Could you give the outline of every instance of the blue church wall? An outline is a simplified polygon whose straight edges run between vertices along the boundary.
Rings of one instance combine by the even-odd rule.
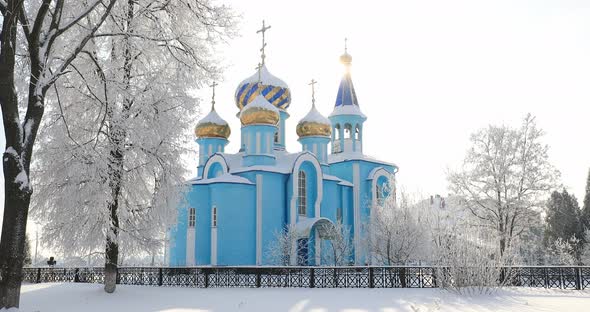
[[[217,264],[230,265],[242,265],[255,263],[256,257],[255,251],[256,249],[256,228],[255,185],[224,183],[215,183],[211,185],[211,206],[217,207]],[[239,201],[235,200],[239,197]]]
[[[335,222],[337,221],[337,210],[341,207],[342,203],[342,198],[340,194],[338,182],[339,181],[325,180],[323,182],[323,196],[321,204],[321,217],[325,217]]]

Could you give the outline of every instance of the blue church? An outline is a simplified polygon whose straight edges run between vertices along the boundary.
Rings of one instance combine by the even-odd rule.
[[[327,119],[317,111],[313,97],[311,111],[297,124],[296,131],[302,151],[292,153],[287,151],[285,140],[285,121],[289,116],[288,109],[291,102],[291,92],[286,83],[271,74],[265,66],[263,49],[262,62],[255,74],[240,83],[235,93],[235,101],[239,110],[241,149],[236,153],[227,153],[225,149],[231,132],[228,123],[218,115],[214,108],[197,124],[195,132],[199,150],[198,175],[190,181],[185,203],[178,210],[177,224],[170,231],[169,262],[171,266],[217,265],[238,266],[278,265],[268,251],[279,242],[277,234],[291,229],[292,244],[291,251],[286,257],[291,265],[322,265],[322,240],[330,240],[330,235],[324,229],[337,223],[349,229],[352,252],[348,263],[362,265],[372,262],[365,244],[362,224],[370,217],[372,206],[390,189],[395,187],[395,174],[398,168],[393,164],[377,160],[363,154],[364,122],[368,119],[361,111],[350,73],[352,58],[346,51],[340,59],[347,69],[337,90],[334,109]]]

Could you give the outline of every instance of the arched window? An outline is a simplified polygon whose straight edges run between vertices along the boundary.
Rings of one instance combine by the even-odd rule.
[[[279,136],[278,131],[274,133],[274,143],[279,143]]]
[[[358,123],[355,128],[355,140],[359,140],[360,136],[359,138],[360,134],[360,129]]]
[[[189,208],[188,223],[188,227],[193,228],[195,227],[196,221],[196,212],[195,208]]]
[[[376,186],[376,203],[380,205],[382,202],[383,195],[383,191],[382,187],[378,184]]]
[[[352,130],[352,126],[351,125],[347,123],[344,128],[344,139],[350,139],[351,137]]]
[[[305,216],[306,214],[307,199],[306,186],[307,182],[306,179],[306,175],[304,171],[299,171],[298,180],[298,214],[301,215]]]
[[[340,138],[340,124],[336,124],[336,125],[334,129],[335,140],[339,140]]]

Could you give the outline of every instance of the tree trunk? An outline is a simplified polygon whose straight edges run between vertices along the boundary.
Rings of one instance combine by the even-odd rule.
[[[0,104],[2,112],[7,149],[3,155],[3,164],[5,184],[4,214],[2,232],[0,242],[0,309],[19,306],[20,287],[22,275],[22,269],[24,254],[26,223],[31,193],[29,186],[18,182],[24,177],[18,174],[24,173],[24,168],[21,156],[23,135],[18,113],[18,100],[14,86],[15,51],[17,27],[17,16],[21,13],[22,3],[18,1],[7,1],[6,10],[2,12],[3,20],[0,35]],[[25,176],[28,181],[28,172]]]
[[[26,223],[31,194],[28,188],[21,190],[20,184],[13,182],[20,171],[14,164],[12,157],[5,153],[3,158],[4,168],[5,186],[4,215],[1,240],[0,245],[0,308],[19,307],[19,301],[20,291],[22,276],[22,270],[24,258]]]

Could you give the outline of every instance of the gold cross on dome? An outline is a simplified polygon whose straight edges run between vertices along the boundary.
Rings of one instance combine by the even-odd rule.
[[[213,82],[209,87],[213,88],[212,89],[212,110],[215,110],[215,88],[218,84],[215,82]]]
[[[264,63],[258,63],[258,66],[257,64],[256,69],[258,73],[258,82],[260,85],[261,81],[261,71],[263,64]]]
[[[265,40],[265,33],[269,28],[270,30],[271,26],[265,26],[265,21],[263,20],[262,24],[262,28],[255,33],[261,33],[262,35],[262,48],[260,49],[261,53],[262,62],[263,66],[265,62],[265,49],[266,45]]]
[[[307,85],[311,85],[312,89],[312,106],[316,107],[315,106],[315,84],[318,82],[313,79],[312,79],[310,83]]]
[[[345,40],[345,53],[347,53],[347,42],[348,40],[345,36],[344,42]]]

